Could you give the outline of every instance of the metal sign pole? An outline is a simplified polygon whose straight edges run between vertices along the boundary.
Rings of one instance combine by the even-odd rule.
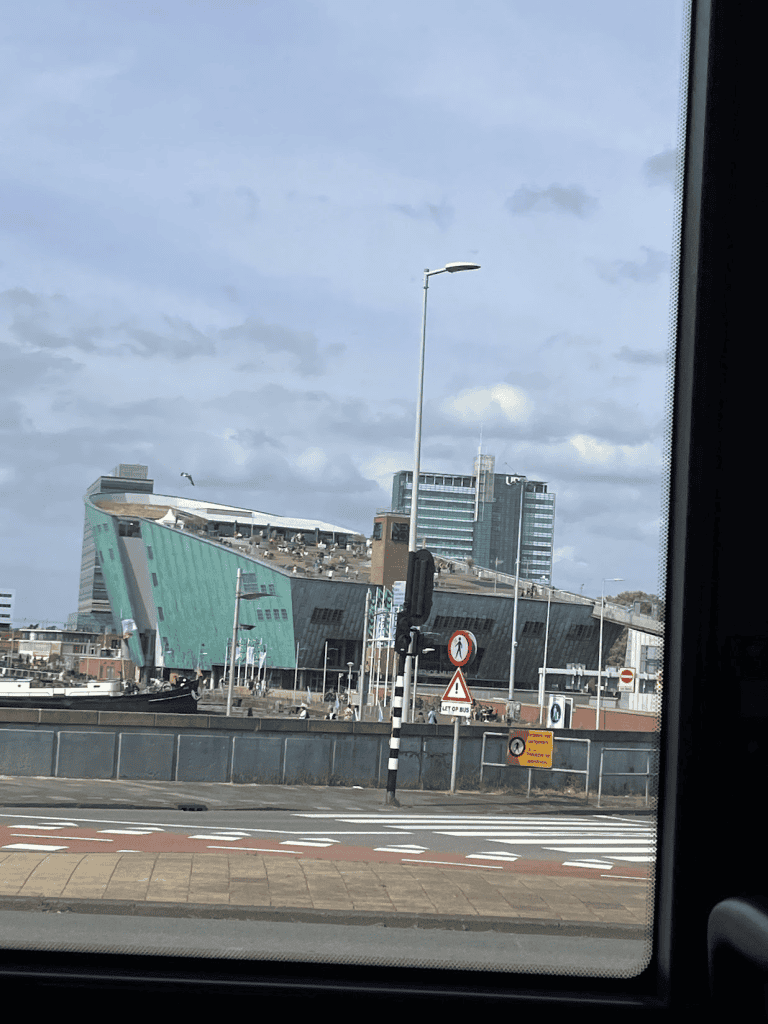
[[[457,762],[458,756],[459,730],[460,718],[457,716],[454,720],[454,733],[452,758],[451,781],[451,794],[455,793],[456,787]]]

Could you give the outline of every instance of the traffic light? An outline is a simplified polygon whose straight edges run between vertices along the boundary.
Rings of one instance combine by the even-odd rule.
[[[395,635],[395,648],[398,653],[403,654],[407,654],[410,644],[410,623],[407,611],[401,611],[397,617]]]
[[[409,553],[408,573],[406,586],[405,603],[411,625],[420,625],[427,621],[431,612],[434,583],[435,563],[431,552],[425,549]]]

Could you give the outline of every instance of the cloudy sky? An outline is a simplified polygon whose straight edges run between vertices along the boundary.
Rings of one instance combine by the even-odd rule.
[[[17,590],[15,622],[62,621],[76,609],[85,488],[120,462],[147,464],[157,492],[194,495],[280,514],[324,519],[370,535],[375,510],[390,506],[392,472],[412,467],[424,269],[467,260],[482,264],[479,271],[430,279],[421,469],[469,474],[480,442],[502,471],[547,481],[556,498],[554,584],[598,596],[603,577],[624,577],[605,590],[659,590],[659,566],[683,0],[485,0],[479,4],[447,0],[36,0],[34,18],[24,5],[6,5],[0,33],[0,489],[0,584]]]

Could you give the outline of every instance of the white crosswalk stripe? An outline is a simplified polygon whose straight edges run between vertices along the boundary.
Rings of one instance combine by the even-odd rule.
[[[496,859],[505,859],[531,853],[532,846],[554,853],[582,855],[580,860],[564,862],[570,865],[604,868],[617,861],[640,864],[651,864],[655,859],[656,824],[646,819],[641,821],[611,816],[545,815],[534,817],[527,815],[503,815],[343,814],[325,812],[298,814],[303,818],[333,819],[358,826],[375,824],[397,830],[416,830],[465,840],[482,839],[515,849],[494,855]],[[493,851],[466,855],[476,859],[494,859]]]

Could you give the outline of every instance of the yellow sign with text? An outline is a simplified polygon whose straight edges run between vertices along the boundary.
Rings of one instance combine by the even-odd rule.
[[[552,768],[553,744],[553,731],[515,729],[510,731],[508,743],[508,752],[507,763],[532,768]]]

